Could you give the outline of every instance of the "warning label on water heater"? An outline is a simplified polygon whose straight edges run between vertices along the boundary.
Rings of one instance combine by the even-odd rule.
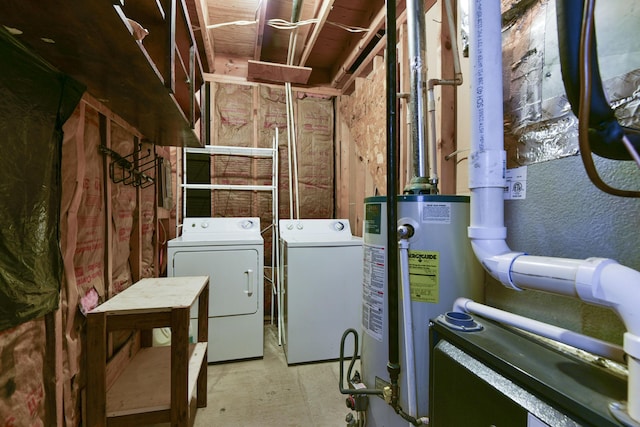
[[[418,302],[435,303],[439,303],[439,252],[435,251],[425,251],[409,250],[408,253],[410,290],[411,296],[411,300]]]
[[[433,202],[427,202],[423,203],[422,210],[422,223],[451,224],[451,216],[452,214],[451,203]]]
[[[386,252],[384,247],[375,245],[364,244],[363,292],[362,319],[363,329],[371,336],[378,341],[382,341],[383,337],[383,322],[385,313],[384,306],[384,293],[386,265]]]

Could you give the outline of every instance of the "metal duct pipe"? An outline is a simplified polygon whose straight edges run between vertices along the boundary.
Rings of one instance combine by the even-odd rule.
[[[429,161],[436,161],[428,158],[425,148],[426,144],[426,88],[425,19],[423,0],[412,0],[407,2],[406,10],[407,14],[408,46],[409,51],[410,85],[409,111],[410,117],[410,139],[413,149],[413,172],[415,177],[427,177]]]
[[[303,1],[304,0],[293,0],[292,9],[292,15],[291,22],[297,22],[299,19],[302,7]]]
[[[287,65],[293,65],[295,57],[295,51],[297,43],[298,28],[296,27],[290,34],[288,50]],[[291,23],[295,23],[299,21],[300,16],[302,8],[303,0],[293,0],[292,9]]]

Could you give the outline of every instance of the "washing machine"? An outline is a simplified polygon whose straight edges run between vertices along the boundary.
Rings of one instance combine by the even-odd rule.
[[[360,329],[363,270],[363,252],[362,239],[351,234],[350,225],[348,219],[304,219],[300,220],[279,220],[281,259],[281,284],[282,342],[288,365],[337,359],[339,354],[341,336],[347,328]]]
[[[263,357],[263,266],[264,242],[261,235],[259,218],[185,218],[182,227],[182,236],[168,241],[168,276],[174,277],[181,276],[207,275],[210,277],[208,339],[208,363]],[[197,330],[197,305],[191,308],[191,322],[192,330]]]

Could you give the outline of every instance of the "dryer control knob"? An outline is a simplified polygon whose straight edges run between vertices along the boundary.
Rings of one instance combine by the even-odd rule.
[[[206,222],[202,222],[201,224],[201,228],[205,228],[205,229],[209,227],[209,223],[205,221]]]
[[[338,231],[342,231],[345,227],[343,223],[341,222],[337,222],[334,224],[334,228]]]
[[[242,228],[247,229],[249,229],[253,227],[253,221],[249,220],[242,222]]]

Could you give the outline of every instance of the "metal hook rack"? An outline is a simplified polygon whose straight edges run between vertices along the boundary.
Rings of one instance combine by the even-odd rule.
[[[139,167],[135,168],[136,156],[143,151],[141,143],[136,146],[133,152],[125,156],[120,155],[119,153],[103,145],[98,146],[101,154],[110,156],[112,160],[109,165],[109,176],[113,183],[118,183],[122,182],[125,185],[132,185],[135,187],[145,188],[154,184],[155,180],[152,176],[148,175],[146,172],[156,167],[159,158],[154,153],[152,159],[140,164],[140,160],[146,159],[152,156],[151,149],[147,149],[147,154],[137,158],[138,166]]]
[[[149,186],[154,184],[155,180],[153,177],[149,176],[146,172],[156,168],[158,164],[159,159],[156,155],[152,160],[139,164],[138,169],[134,173],[136,178],[133,183],[134,186],[138,186],[141,188],[145,188]],[[149,157],[146,156],[142,158]]]

